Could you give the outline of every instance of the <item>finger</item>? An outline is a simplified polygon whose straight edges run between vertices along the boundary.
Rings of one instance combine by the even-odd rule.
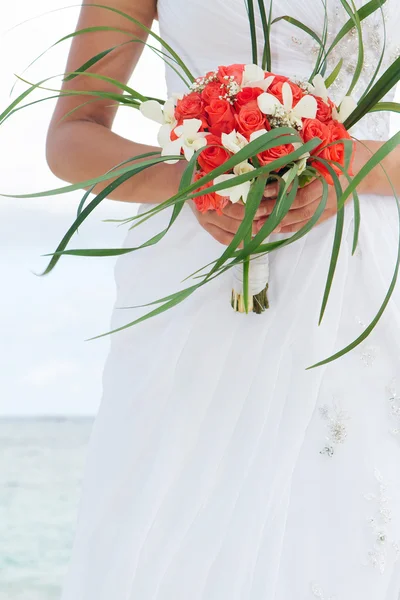
[[[319,201],[318,201],[299,209],[290,210],[281,222],[279,228],[288,227],[297,223],[306,222],[310,220],[319,206]],[[262,218],[257,223],[257,231],[260,230],[267,220],[267,218]],[[277,233],[278,228],[275,231]]]
[[[222,210],[223,213],[228,216],[232,218],[237,220],[242,221],[245,215],[245,206],[241,202],[235,203],[233,203],[229,202]]]
[[[258,209],[255,215],[255,220],[267,216],[271,212],[269,206],[270,208],[270,205],[274,206],[276,201],[275,199],[273,200],[269,200],[265,198],[261,201]]]
[[[232,218],[225,215],[219,215],[215,212],[210,212],[207,219],[207,222],[220,228],[232,234],[236,234],[239,227],[241,223],[241,221]],[[255,222],[253,226],[255,232]]]
[[[318,208],[320,204],[320,200],[316,201],[300,208],[290,210],[280,223],[280,226],[283,227],[289,226],[300,222],[309,221],[313,216]],[[327,210],[331,210],[331,206],[325,209]]]
[[[298,231],[307,224],[310,220],[306,220],[306,221],[294,223],[288,226],[281,227],[279,230],[280,233],[293,233]],[[316,226],[336,216],[336,211],[330,209],[325,211],[318,221],[317,220]]]
[[[204,226],[204,228],[212,237],[225,246],[228,246],[232,241],[235,236],[211,223],[209,223]],[[243,248],[243,243],[239,244],[239,248]]]
[[[310,204],[311,204],[317,200],[320,200],[323,194],[323,186],[320,180],[314,180],[313,182],[304,187],[299,189],[293,204],[292,207],[294,209],[301,208]]]
[[[279,191],[279,186],[278,182],[274,182],[274,183],[267,184],[264,191],[264,196],[267,198],[277,198]]]
[[[226,207],[222,210],[223,214],[231,218],[241,222],[244,218],[245,214],[245,206],[241,203],[234,203],[229,202]],[[266,198],[260,202],[260,205],[255,215],[254,219],[256,220],[263,216],[268,215],[268,203]]]
[[[310,184],[299,190],[293,203],[290,210],[294,210],[308,205],[316,201],[321,199],[323,191],[322,183],[318,179]],[[267,215],[271,214],[277,201],[269,199],[266,206],[266,213]]]

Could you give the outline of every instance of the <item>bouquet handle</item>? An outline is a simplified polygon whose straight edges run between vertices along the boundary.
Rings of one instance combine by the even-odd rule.
[[[249,269],[245,271],[243,262],[233,267],[233,279],[231,304],[235,312],[246,312],[244,296],[244,289],[247,288],[248,292],[248,312],[253,312],[260,314],[269,308],[268,294],[269,280],[269,254],[262,255],[250,255]],[[248,276],[248,285],[244,286],[244,278]]]

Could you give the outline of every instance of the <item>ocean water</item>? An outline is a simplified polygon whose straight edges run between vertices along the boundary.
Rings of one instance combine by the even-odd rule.
[[[58,600],[71,552],[87,446],[93,421],[92,419],[25,419],[0,419],[0,600]]]

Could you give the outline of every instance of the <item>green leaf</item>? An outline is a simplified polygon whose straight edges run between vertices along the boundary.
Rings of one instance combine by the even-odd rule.
[[[358,40],[358,48],[357,63],[350,86],[346,94],[347,96],[351,95],[355,87],[358,82],[361,75],[364,64],[364,54],[363,33],[359,16],[358,12],[354,4],[353,0],[351,0],[351,5],[345,0],[340,0],[342,5],[343,6],[353,22],[355,28],[357,32]]]
[[[378,150],[364,166],[363,166],[343,193],[339,203],[339,208],[341,208],[349,197],[360,184],[378,164],[382,162],[400,143],[400,131],[381,146]]]
[[[132,16],[116,8],[109,6],[91,3],[85,3],[85,7],[94,7],[113,12],[132,22],[144,31],[150,36],[158,41],[163,48],[167,51],[173,60],[177,63],[188,78],[190,82],[194,82],[194,78],[190,71],[182,60],[169,44],[154,32]],[[131,35],[131,33],[117,28],[102,26],[99,27],[89,27],[69,34],[60,39],[51,46],[34,60],[27,68],[31,66],[51,49],[64,41],[87,32],[100,31],[112,31],[114,30]],[[71,7],[75,8],[75,4]]]
[[[125,325],[100,335],[90,338],[85,341],[89,341],[101,338],[111,334],[116,333],[123,330],[147,320],[164,312],[170,309],[184,301],[188,297],[200,286],[193,286],[173,295],[173,298],[167,302],[162,306],[153,310],[139,318]]]
[[[112,174],[115,170],[119,168],[136,160],[152,157],[150,156],[159,156],[159,151],[153,151],[155,152],[150,152],[130,158],[122,162],[115,166],[107,172]],[[78,206],[77,213],[78,218],[81,213],[86,201],[91,193],[92,193],[97,184],[95,184],[89,188],[84,195],[80,202]]]
[[[8,115],[16,106],[30,94],[42,84],[46,82],[52,78],[46,78],[22,93],[12,102],[10,104],[0,115],[0,125]]]
[[[325,84],[328,90],[336,80],[339,75],[343,65],[343,58],[341,58],[336,66],[330,75],[326,78],[325,83]]]
[[[368,93],[372,87],[376,80],[381,68],[385,55],[387,39],[386,21],[384,13],[382,7],[380,7],[381,15],[382,19],[383,37],[383,41],[382,48],[379,59],[377,62],[375,70],[373,75],[368,83],[368,85],[364,91],[359,101],[361,101]]]
[[[107,81],[124,89],[129,92],[129,95],[125,95],[101,90],[92,90],[88,91],[84,90],[69,90],[67,91],[50,88],[37,84],[33,84],[27,80],[17,76],[16,77],[20,80],[35,88],[53,92],[58,92],[60,97],[64,95],[87,96],[96,96],[102,98],[107,98],[115,100],[121,103],[123,103],[136,106],[138,99],[142,101],[147,99],[136,92],[131,88],[113,79],[93,73],[86,72],[83,75]],[[60,75],[56,75],[49,78],[50,80],[57,77]],[[139,98],[134,98],[135,93]]]
[[[82,189],[121,175],[129,172],[133,175],[136,171],[137,167],[125,167],[116,171],[112,175],[109,173],[94,178],[59,188],[28,194],[14,195],[0,193],[0,196],[14,198],[32,198],[45,197],[63,194]],[[159,157],[150,161],[146,161],[145,166],[151,166],[161,162],[165,162],[166,160],[173,159],[181,160],[180,155],[175,157]]]
[[[320,47],[324,47],[322,41],[318,35],[310,28],[304,24],[300,21],[288,15],[284,15],[276,18],[271,23],[274,24],[282,20],[283,20],[291,24],[300,29],[307,34],[318,43]]]
[[[327,0],[321,0],[324,7],[324,21],[322,39],[322,44],[319,51],[315,67],[308,82],[312,82],[317,73],[318,73],[322,70],[323,72],[323,65],[324,67],[323,59],[326,55],[326,47],[328,32],[328,17],[327,4]]]
[[[254,8],[254,4],[253,0],[244,0],[247,7],[250,28],[250,32],[252,53],[252,63],[258,65],[258,53],[257,40],[256,29]]]
[[[332,177],[336,192],[338,208],[336,216],[336,224],[332,250],[330,263],[323,298],[319,319],[319,325],[321,324],[326,308],[336,270],[343,232],[344,220],[344,206],[339,207],[339,202],[343,192],[340,181],[336,173],[329,163],[329,162],[319,157],[315,157],[315,160],[322,163],[327,169]]]
[[[378,102],[374,107],[370,109],[369,113],[376,112],[391,112],[400,113],[400,103],[394,102]]]
[[[357,12],[359,21],[361,22],[376,11],[380,9],[381,7],[388,0],[372,0],[360,8]],[[352,30],[354,26],[354,21],[351,17],[342,28],[336,36],[327,52],[328,57],[332,51],[345,36],[347,34]]]
[[[398,249],[396,262],[394,272],[388,291],[378,312],[372,322],[367,326],[359,337],[350,344],[338,352],[328,358],[317,363],[307,368],[307,370],[313,369],[327,364],[340,358],[351,351],[362,343],[371,333],[379,322],[391,298],[396,287],[400,266],[400,202],[395,189],[383,165],[381,166],[392,188],[398,211],[399,225],[399,230]]]
[[[373,87],[358,105],[357,107],[345,122],[344,125],[348,130],[361,120],[368,112],[372,112],[373,109],[385,95],[393,89],[400,79],[400,56],[391,65],[380,78]]]
[[[270,36],[272,20],[272,14],[273,0],[270,1],[269,13],[269,17],[267,18],[264,2],[264,0],[258,0],[258,2],[263,30],[264,38],[264,46],[261,69],[271,72],[272,66],[272,58],[271,51]]]
[[[100,192],[82,211],[64,236],[57,248],[48,266],[42,275],[48,274],[56,265],[61,255],[64,251],[71,238],[78,228],[95,208],[115,189],[120,185],[136,174],[156,164],[151,161],[143,161],[126,172],[124,172]],[[161,159],[153,159],[159,163]]]

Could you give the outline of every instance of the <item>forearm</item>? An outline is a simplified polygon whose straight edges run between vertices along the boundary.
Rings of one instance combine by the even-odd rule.
[[[133,142],[116,134],[106,127],[93,121],[77,120],[67,122],[49,130],[46,149],[47,161],[53,173],[62,180],[72,183],[77,183],[97,177],[104,174],[118,164],[137,155],[160,150],[158,147],[150,146]],[[174,165],[170,165],[163,163],[148,168],[129,179],[107,196],[109,199],[137,203],[159,203],[174,195],[177,191],[184,166],[183,161]],[[92,191],[97,194],[116,178],[111,178],[106,181],[99,183]]]
[[[392,184],[397,194],[400,194],[400,147],[396,147],[382,162],[381,165],[377,165],[364,180],[358,189],[360,193],[376,195],[393,196]],[[383,142],[367,140],[357,144],[354,166],[355,175],[373,155],[376,152],[383,146]],[[382,167],[383,166],[390,179],[390,184]]]

